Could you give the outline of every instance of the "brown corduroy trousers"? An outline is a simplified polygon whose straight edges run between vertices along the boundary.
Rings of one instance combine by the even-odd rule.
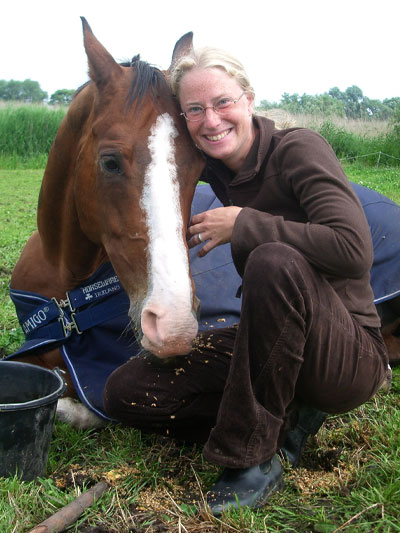
[[[190,354],[164,362],[150,355],[137,356],[113,372],[106,385],[103,398],[106,412],[117,420],[146,431],[155,432],[190,441],[205,442],[204,454],[207,459],[225,467],[244,468],[265,462],[276,452],[284,423],[294,402],[300,401],[328,413],[346,412],[362,404],[374,395],[386,377],[388,356],[378,328],[363,328],[349,313],[327,280],[311,266],[299,252],[284,244],[272,243],[259,246],[249,255],[243,279],[243,298],[240,324],[236,327],[216,329],[199,334]]]

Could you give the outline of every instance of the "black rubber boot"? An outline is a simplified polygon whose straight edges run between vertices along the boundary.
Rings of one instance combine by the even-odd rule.
[[[298,421],[296,425],[286,436],[283,446],[281,446],[280,451],[283,457],[290,462],[294,468],[298,467],[301,459],[302,453],[309,435],[315,435],[323,423],[327,415],[328,414],[308,406],[303,405],[299,408],[298,417]]]
[[[223,512],[229,508],[233,508],[237,509],[244,506],[248,506],[254,508],[260,507],[264,505],[272,493],[278,490],[283,486],[282,475],[282,469],[280,461],[276,454],[271,459],[261,464],[250,468],[238,469],[225,468],[223,472],[217,481],[211,488],[207,494],[207,502],[214,516],[220,516]]]

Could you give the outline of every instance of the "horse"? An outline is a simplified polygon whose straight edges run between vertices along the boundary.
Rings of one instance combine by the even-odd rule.
[[[177,42],[173,50],[171,66],[167,71],[161,71],[135,56],[130,63],[117,63],[94,35],[86,19],[82,17],[84,47],[87,55],[90,81],[78,90],[60,126],[50,151],[39,195],[36,232],[28,240],[12,273],[11,286],[14,290],[34,292],[52,300],[61,308],[68,292],[90,277],[100,266],[110,261],[129,298],[129,315],[133,330],[141,346],[161,358],[188,353],[197,332],[198,304],[190,271],[186,233],[194,191],[204,165],[202,157],[191,141],[178,105],[168,85],[168,74],[173,63],[192,46],[192,33],[185,34]],[[51,369],[57,366],[66,372],[67,390],[65,400],[77,397],[59,348],[20,356],[16,360],[40,365]],[[89,417],[92,425],[97,425],[95,420],[82,404],[72,419]],[[58,411],[64,413],[70,410],[72,403],[60,399]],[[32,324],[41,318],[31,317]]]

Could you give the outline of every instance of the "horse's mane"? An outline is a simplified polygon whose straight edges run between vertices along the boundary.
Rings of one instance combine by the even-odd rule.
[[[168,85],[165,77],[161,71],[157,68],[144,61],[140,60],[140,55],[135,55],[131,61],[119,63],[123,67],[130,67],[134,69],[134,73],[131,86],[127,98],[127,104],[129,108],[132,104],[139,105],[148,91],[149,91],[154,101],[156,100],[158,93],[157,89],[161,86],[162,88],[167,89]],[[75,99],[78,95],[91,81],[90,80],[77,89],[73,97]]]

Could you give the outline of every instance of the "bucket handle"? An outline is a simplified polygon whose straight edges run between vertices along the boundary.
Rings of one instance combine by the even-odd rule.
[[[65,370],[60,369],[59,367],[55,367],[54,369],[53,367],[53,372],[61,379],[65,386],[66,387],[67,385],[65,381],[64,376],[66,374]]]
[[[16,403],[10,404],[0,404],[0,411],[8,411],[24,409],[29,409],[48,404],[57,401],[60,396],[66,391],[67,385],[62,374],[66,373],[58,367],[56,367],[52,370],[49,371],[52,372],[57,376],[60,382],[58,388],[50,394],[46,396],[40,398],[36,400],[32,400],[27,402]]]

